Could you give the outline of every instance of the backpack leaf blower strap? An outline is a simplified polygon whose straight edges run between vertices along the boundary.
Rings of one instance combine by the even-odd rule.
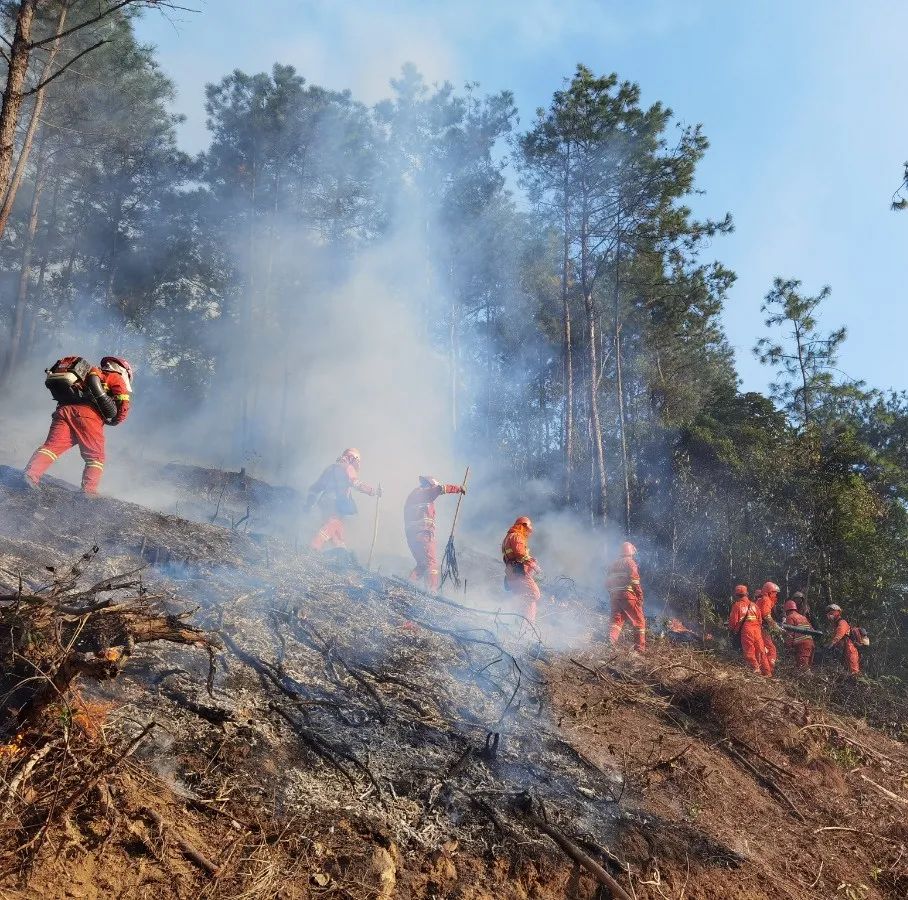
[[[82,357],[74,356],[63,358],[55,362],[46,372],[45,384],[56,403],[64,405],[91,403],[107,422],[117,416],[118,409],[116,401],[108,394],[97,370]]]

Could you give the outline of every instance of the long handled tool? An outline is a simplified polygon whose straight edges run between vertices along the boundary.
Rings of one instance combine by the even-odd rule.
[[[462,484],[462,490],[458,498],[450,535],[445,550],[442,564],[441,583],[442,588],[447,581],[451,580],[455,587],[459,589],[461,582],[458,569],[454,540],[454,535],[461,505],[470,470],[468,465]]]
[[[380,502],[382,494],[381,487],[379,483],[376,497],[375,512],[374,516],[373,533],[367,565],[367,570],[371,570],[371,567],[378,533],[379,523]]]

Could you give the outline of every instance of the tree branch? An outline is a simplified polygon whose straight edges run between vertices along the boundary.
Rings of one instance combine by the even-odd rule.
[[[84,56],[103,45],[110,42],[106,39],[98,42],[82,51],[75,56],[52,75],[22,95],[24,97],[32,96],[45,87],[64,73],[75,63]]]
[[[102,10],[96,15],[79,23],[60,33],[57,37],[64,38],[104,19],[123,8],[130,5],[136,5],[156,7],[175,8],[173,4],[154,0],[119,0],[107,9]],[[29,49],[39,48],[53,41],[56,38],[52,36],[41,40],[33,42],[29,45]]]

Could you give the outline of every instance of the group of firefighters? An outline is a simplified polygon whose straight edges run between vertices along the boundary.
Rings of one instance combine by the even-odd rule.
[[[122,357],[105,356],[96,368],[79,357],[64,357],[47,370],[47,385],[57,403],[47,438],[30,459],[24,471],[24,483],[30,488],[36,489],[43,474],[64,453],[77,445],[85,462],[81,488],[87,497],[96,496],[105,461],[104,426],[121,424],[129,414],[134,368]],[[781,588],[769,580],[751,598],[747,585],[737,585],[727,627],[748,668],[768,678],[773,675],[778,658],[777,639],[782,639],[799,672],[809,672],[813,661],[817,631],[808,617],[805,596],[798,591],[784,603],[784,619],[781,625],[773,618]],[[357,513],[352,491],[379,498],[382,490],[359,479],[361,455],[356,448],[347,448],[309,488],[305,508],[319,507],[321,523],[309,546],[314,550],[346,553],[344,518]],[[403,504],[405,535],[416,564],[409,577],[430,591],[438,591],[441,583],[436,536],[436,500],[444,494],[466,494],[466,485],[444,483],[424,474]],[[635,651],[642,653],[647,648],[643,590],[634,545],[625,540],[616,559],[608,567],[605,586],[610,600],[610,643],[617,643],[626,623],[633,629]],[[528,545],[533,526],[529,517],[520,515],[506,533],[501,548],[504,571],[504,588],[522,605],[524,617],[535,623],[540,594],[537,578],[542,572]],[[826,647],[840,649],[845,670],[854,675],[859,674],[862,630],[850,627],[837,604],[830,604],[825,611],[834,631]]]

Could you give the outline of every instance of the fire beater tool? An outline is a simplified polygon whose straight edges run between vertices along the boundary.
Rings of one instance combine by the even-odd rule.
[[[367,565],[367,570],[371,570],[372,561],[378,533],[379,523],[380,502],[382,494],[380,483],[376,495],[376,500],[374,518],[372,540]]]
[[[455,587],[459,588],[461,583],[459,575],[454,539],[454,535],[461,505],[470,470],[468,465],[462,484],[462,490],[459,496],[452,524],[451,532],[445,549],[442,566],[441,588],[450,579]]]

